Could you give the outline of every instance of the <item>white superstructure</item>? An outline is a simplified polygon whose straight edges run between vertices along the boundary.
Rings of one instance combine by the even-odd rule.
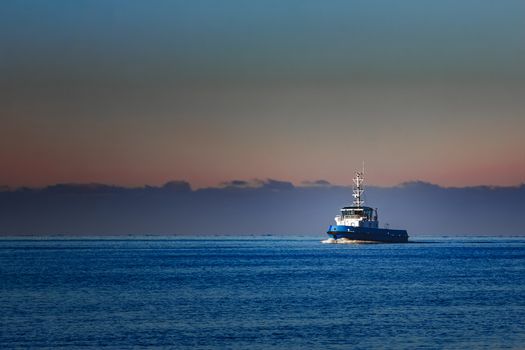
[[[359,227],[378,228],[378,223],[377,210],[370,207],[363,206],[364,202],[363,197],[364,190],[363,186],[364,178],[364,171],[360,172],[356,171],[353,180],[354,184],[353,191],[353,196],[354,198],[353,205],[349,207],[345,207],[341,209],[341,214],[336,216],[335,219],[337,225]]]

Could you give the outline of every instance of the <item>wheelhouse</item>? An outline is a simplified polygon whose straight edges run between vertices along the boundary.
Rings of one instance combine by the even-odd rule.
[[[369,221],[377,221],[377,211],[373,208],[364,206],[360,207],[354,206],[346,207],[341,209],[341,219],[363,219]]]

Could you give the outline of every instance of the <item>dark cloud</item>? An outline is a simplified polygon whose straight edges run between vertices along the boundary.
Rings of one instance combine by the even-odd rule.
[[[190,182],[177,180],[178,181],[170,181],[166,183],[162,186],[162,189],[172,192],[191,192],[191,187]]]
[[[58,184],[46,187],[41,191],[52,194],[73,194],[71,195],[80,194],[104,194],[117,192],[121,190],[121,188],[114,186],[102,184],[95,183],[83,184],[70,183],[66,184]]]
[[[329,181],[325,180],[317,180],[313,181],[304,181],[301,183],[305,186],[331,186],[331,184]]]
[[[269,179],[264,182],[263,187],[266,189],[277,191],[285,191],[292,190],[294,189],[294,185],[290,182],[276,180],[272,179]]]
[[[248,181],[240,180],[233,180],[229,182],[224,182],[225,186],[240,187],[245,187],[249,185],[249,183]]]
[[[230,188],[253,188],[262,186],[263,182],[259,180],[245,181],[247,180],[231,180],[233,181],[228,181],[221,183],[222,188],[223,187]]]
[[[341,207],[351,202],[351,188],[329,185],[321,180],[322,186],[295,186],[289,182],[270,179],[260,182],[260,186],[252,187],[253,181],[236,180],[230,182],[230,186],[192,190],[190,184],[184,181],[171,181],[162,186],[147,186],[130,188],[100,184],[59,184],[40,189],[23,188],[0,191],[0,235],[31,234],[257,234],[273,233],[280,234],[315,234],[321,237]],[[417,181],[391,187],[368,187],[365,193],[365,204],[379,208],[380,222],[407,229],[411,235],[432,234],[452,235],[457,234],[510,234],[525,235],[525,185],[514,187],[480,187],[448,188]]]
[[[398,187],[405,188],[415,189],[436,188],[441,188],[438,185],[423,181],[408,181],[402,183],[398,185]]]
[[[294,185],[290,182],[283,181],[271,179],[264,180],[256,179],[247,181],[245,180],[234,180],[221,183],[221,187],[232,189],[239,188],[250,188],[254,189],[261,188],[268,190],[280,191],[283,190],[290,190],[294,189]]]

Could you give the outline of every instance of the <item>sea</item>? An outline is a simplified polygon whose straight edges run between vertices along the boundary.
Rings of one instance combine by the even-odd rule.
[[[322,236],[231,236],[21,237],[0,238],[0,349],[322,349],[525,349],[525,237],[422,237],[405,244],[321,244]]]

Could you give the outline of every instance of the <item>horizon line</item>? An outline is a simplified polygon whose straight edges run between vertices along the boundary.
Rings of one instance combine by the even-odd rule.
[[[174,180],[169,180],[159,185],[145,183],[138,185],[127,185],[114,183],[96,182],[57,182],[39,186],[23,185],[16,186],[4,185],[0,185],[0,192],[10,192],[22,190],[43,190],[61,186],[68,187],[82,187],[86,188],[91,187],[102,187],[126,189],[141,189],[154,188],[158,189],[167,188],[171,186],[187,186],[189,191],[194,191],[210,189],[225,189],[229,188],[246,189],[254,189],[266,187],[273,185],[283,185],[290,186],[294,188],[318,188],[327,187],[352,188],[353,184],[337,184],[321,179],[317,180],[296,182],[271,178],[263,179],[242,180],[238,179],[220,182],[215,185],[207,186],[194,187],[190,181],[182,179]],[[394,185],[385,185],[367,184],[366,187],[381,188],[395,188],[413,185],[421,185],[437,187],[445,189],[464,188],[519,188],[525,186],[525,182],[518,183],[513,185],[496,185],[484,184],[457,186],[447,186],[423,180],[407,180]]]

